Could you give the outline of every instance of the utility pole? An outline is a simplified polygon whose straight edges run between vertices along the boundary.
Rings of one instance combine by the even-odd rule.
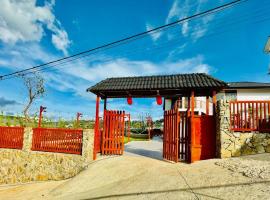
[[[40,106],[39,120],[38,124],[38,128],[42,127],[41,126],[42,120],[42,113],[45,112],[46,112],[46,107]]]

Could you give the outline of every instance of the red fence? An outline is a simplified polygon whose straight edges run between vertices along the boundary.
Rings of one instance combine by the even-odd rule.
[[[83,131],[78,129],[46,128],[34,128],[33,131],[32,150],[40,151],[55,152],[64,153],[77,154],[81,154],[82,150],[82,143]]]
[[[270,101],[234,101],[230,102],[230,129],[236,131],[262,131],[269,132],[270,130]]]
[[[0,148],[7,148],[18,149],[22,149],[23,145],[23,141],[24,129],[23,127],[0,127]]]

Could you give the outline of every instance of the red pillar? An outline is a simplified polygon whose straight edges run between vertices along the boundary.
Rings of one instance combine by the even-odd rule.
[[[100,98],[97,94],[96,101],[96,114],[95,121],[94,136],[94,141],[93,156],[93,160],[97,159],[96,158],[96,154],[97,154],[96,150],[97,146],[96,147],[97,143],[97,142],[99,134],[99,110]]]
[[[206,115],[209,115],[209,96],[206,96]]]
[[[192,136],[191,140],[192,138],[191,143],[194,144],[195,144],[195,139],[194,135],[195,137],[194,133],[195,135],[194,122],[194,114],[195,102],[194,91],[192,91],[191,94],[191,130]]]
[[[45,111],[46,109],[46,107],[40,106],[39,120],[38,124],[38,128],[42,127],[41,126],[42,120],[42,113],[47,111]]]
[[[213,144],[214,144],[213,151],[213,155],[216,156],[217,152],[217,148],[216,148],[219,142],[217,142],[216,133],[216,103],[217,105],[216,91],[213,91],[212,95],[213,105],[213,116],[214,120],[213,124],[214,122],[213,126],[214,130],[213,132],[215,133],[213,137],[213,141],[214,139]]]
[[[76,118],[76,122],[77,128],[79,128],[80,122],[80,118],[82,115],[82,113],[77,112]]]
[[[190,143],[190,161],[191,163],[194,162],[194,159],[196,155],[194,154],[196,154],[195,143],[195,134],[194,117],[195,100],[195,94],[193,90],[191,93],[191,97],[190,101],[191,99],[190,107],[191,105],[190,120],[190,137],[191,135],[190,141],[191,145]]]
[[[216,105],[217,101],[216,96],[216,91],[213,91],[212,95],[213,101],[213,117],[215,115],[216,109]]]
[[[130,131],[131,121],[130,114],[128,114],[128,142],[130,142]]]

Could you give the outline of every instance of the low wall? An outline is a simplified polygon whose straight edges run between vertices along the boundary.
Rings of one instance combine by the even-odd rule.
[[[229,100],[220,100],[217,104],[217,156],[221,158],[225,158],[237,156],[248,155],[268,152],[270,154],[270,133],[248,132],[238,132],[230,131],[230,119]]]
[[[22,150],[8,149],[0,149],[0,184],[6,184],[21,183],[33,181],[56,180],[60,180],[69,178],[74,176],[84,169],[89,163],[93,157],[93,146],[94,134],[93,130],[88,129],[83,131],[83,138],[82,155],[69,154],[59,153],[45,152],[35,151],[31,151],[32,141],[32,128],[25,128],[24,135],[24,144]]]

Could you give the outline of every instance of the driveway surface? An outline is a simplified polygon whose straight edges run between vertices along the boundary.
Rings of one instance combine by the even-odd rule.
[[[270,199],[270,179],[256,179],[245,177],[241,173],[237,173],[221,167],[215,164],[220,159],[215,159],[197,162],[191,165],[182,163],[174,164],[160,160],[160,142],[156,140],[142,143],[132,142],[126,146],[127,152],[122,156],[101,156],[98,160],[91,163],[88,168],[76,176],[68,180],[34,183],[11,186],[0,186],[0,199],[10,200],[25,199],[62,199],[66,200],[81,199],[162,199],[253,199]],[[141,149],[148,143],[151,149]],[[146,156],[152,155],[155,159]],[[139,157],[136,153],[140,153]]]
[[[125,144],[125,150],[124,154],[126,155],[135,156],[143,156],[160,160],[163,160],[162,154],[163,148],[163,142],[161,138],[159,137],[153,137],[153,139],[149,141],[135,141]]]

